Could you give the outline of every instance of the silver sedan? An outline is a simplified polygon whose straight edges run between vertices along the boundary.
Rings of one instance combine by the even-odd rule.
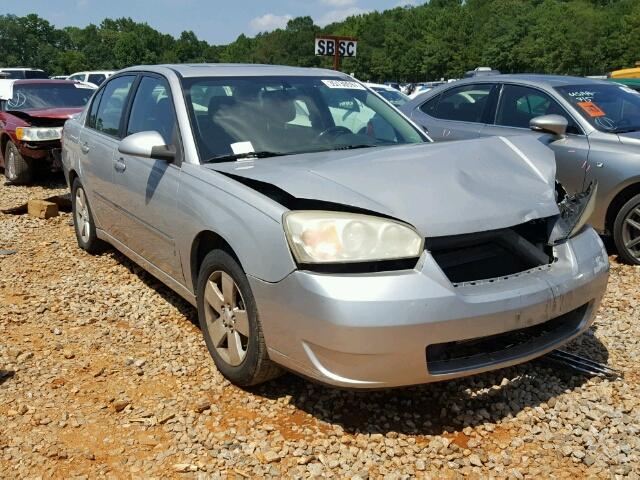
[[[609,265],[600,237],[584,223],[592,212],[595,184],[576,195],[565,195],[555,188],[554,153],[535,138],[519,137],[435,144],[393,106],[350,76],[327,70],[237,65],[171,65],[130,68],[119,72],[103,83],[82,115],[67,122],[63,134],[65,175],[72,192],[75,230],[79,246],[88,252],[98,252],[107,241],[196,306],[204,338],[217,368],[234,383],[245,386],[265,381],[287,369],[328,384],[356,388],[382,388],[443,380],[524,362],[554,349],[589,328],[606,287]]]

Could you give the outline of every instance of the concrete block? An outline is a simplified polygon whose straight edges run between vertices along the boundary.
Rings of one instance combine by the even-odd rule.
[[[58,205],[54,203],[43,200],[32,199],[28,201],[28,214],[38,218],[47,219],[58,215]]]

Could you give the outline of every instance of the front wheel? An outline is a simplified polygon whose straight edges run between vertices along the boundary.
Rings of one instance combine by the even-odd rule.
[[[280,368],[269,359],[255,302],[246,275],[238,263],[226,251],[214,250],[205,257],[201,266],[197,286],[197,299],[199,323],[208,349],[219,371],[233,383],[242,386],[249,386],[264,382],[278,376],[281,372]]]
[[[4,159],[5,169],[5,176],[8,181],[15,184],[25,184],[30,183],[33,175],[32,167],[29,160],[22,156],[17,147],[12,142],[8,142],[5,151]]]
[[[635,196],[623,205],[615,219],[614,226],[614,241],[620,258],[629,264],[640,265],[640,194]]]

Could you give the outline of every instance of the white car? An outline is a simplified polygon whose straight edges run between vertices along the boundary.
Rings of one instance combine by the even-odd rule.
[[[400,91],[390,86],[382,84],[370,83],[365,83],[366,86],[382,96],[386,100],[396,107],[403,105],[409,101],[409,97]]]
[[[97,87],[101,85],[105,80],[115,73],[115,71],[107,70],[102,71],[91,71],[77,72],[67,77],[68,80],[73,80],[92,84]]]
[[[12,68],[0,68],[0,78],[5,79],[45,79],[49,78],[47,73],[40,69],[28,68],[24,67]]]

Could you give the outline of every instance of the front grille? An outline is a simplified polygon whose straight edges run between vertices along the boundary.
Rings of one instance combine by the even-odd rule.
[[[433,344],[426,347],[427,370],[432,374],[445,374],[461,372],[508,361],[551,347],[574,334],[578,331],[587,311],[588,303],[570,312],[540,324],[495,335],[467,340]]]
[[[426,247],[443,272],[454,285],[506,277],[550,264],[553,260],[552,250],[546,243],[548,237],[547,222],[544,218],[509,228],[470,234],[431,238],[425,240]]]

